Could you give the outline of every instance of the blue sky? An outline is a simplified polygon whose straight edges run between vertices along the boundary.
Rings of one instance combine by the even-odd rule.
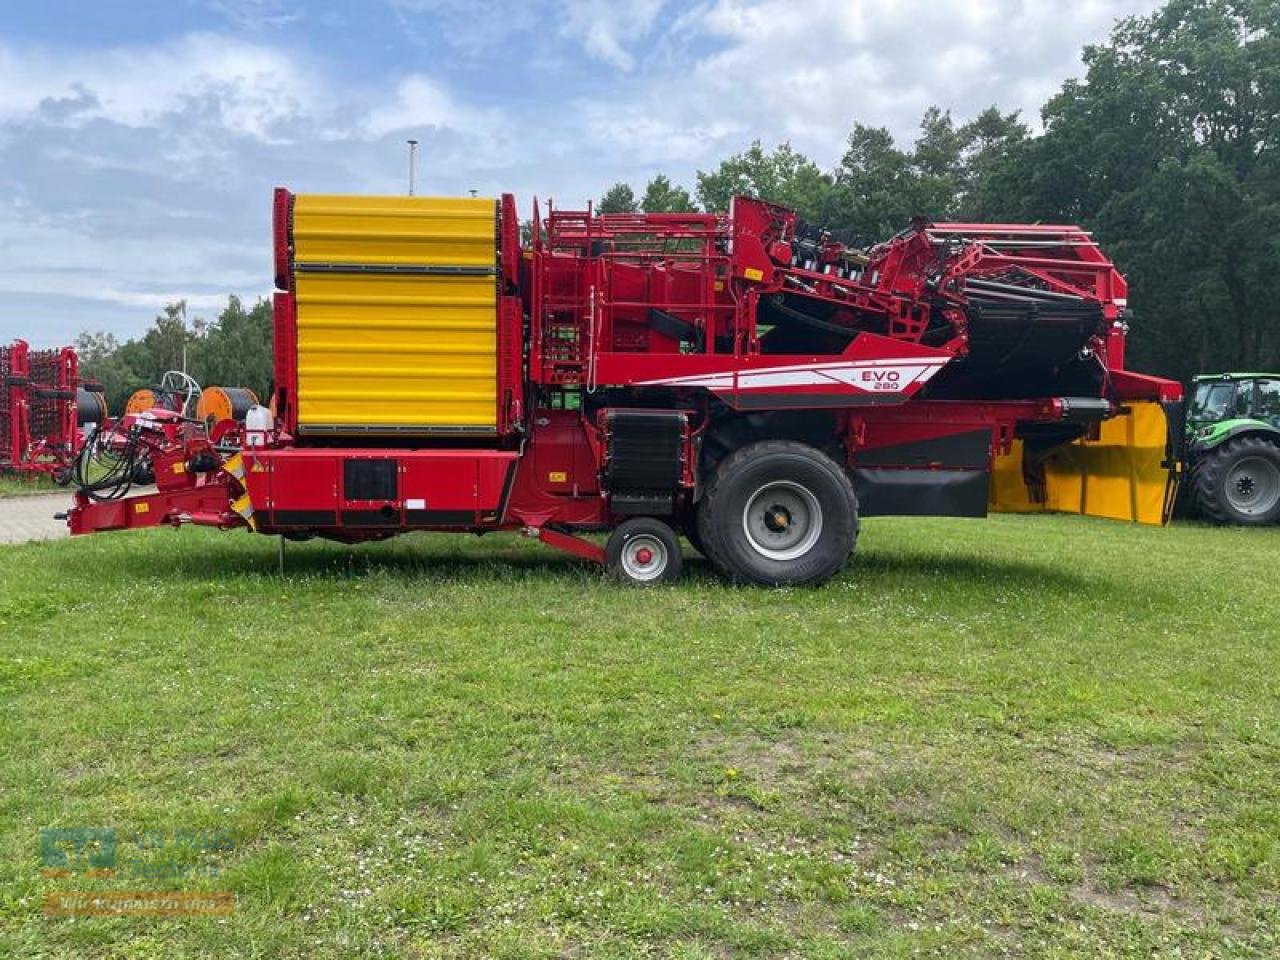
[[[769,146],[785,140],[826,168],[835,164],[854,121],[883,125],[908,142],[924,109],[935,102],[964,118],[991,104],[1024,111],[1029,120],[1066,77],[1079,74],[1081,45],[1104,39],[1117,17],[1149,11],[1156,0],[581,0],[178,0],[134,2],[46,0],[36,3],[6,2],[0,12],[0,343],[21,336],[42,347],[71,342],[81,330],[108,330],[123,338],[140,333],[166,301],[186,297],[194,314],[213,316],[230,292],[252,299],[270,293],[269,205],[272,186],[285,185],[298,191],[399,192],[405,186],[405,138],[420,139],[420,193],[515,192],[525,216],[533,195],[577,206],[622,178],[638,187],[659,172],[692,187],[694,174],[758,138]]]

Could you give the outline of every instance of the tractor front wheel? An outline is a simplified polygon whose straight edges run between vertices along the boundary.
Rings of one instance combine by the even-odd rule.
[[[669,525],[653,518],[637,517],[625,521],[614,530],[606,543],[606,569],[618,581],[631,585],[646,586],[679,578],[682,568],[682,555],[677,536]]]
[[[1280,446],[1256,436],[1245,436],[1227,442],[1204,455],[1194,468],[1192,480],[1197,510],[1203,518],[1219,524],[1264,525],[1280,522]]]
[[[847,474],[834,460],[812,447],[791,441],[765,441],[741,448],[722,462],[712,478],[698,512],[700,538],[710,561],[731,579],[769,586],[820,584],[841,571],[855,545],[859,526],[856,497]]]

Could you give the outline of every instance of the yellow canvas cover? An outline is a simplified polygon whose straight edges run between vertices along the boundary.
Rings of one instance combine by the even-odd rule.
[[[1125,412],[1101,423],[1096,438],[1085,438],[1051,449],[1039,464],[1024,464],[1024,445],[1015,439],[1011,453],[997,458],[991,484],[991,509],[1000,512],[1066,512],[1157,525],[1167,524],[1176,487],[1176,475],[1167,465],[1168,418],[1159,402],[1128,403]],[[1034,483],[1025,482],[1030,473]]]
[[[293,257],[297,310],[298,418],[301,433],[490,434],[497,428],[497,205],[493,199],[379,196],[297,195],[293,209]]]

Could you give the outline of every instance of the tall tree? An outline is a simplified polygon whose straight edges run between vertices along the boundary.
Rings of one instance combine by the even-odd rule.
[[[1280,248],[1280,5],[1256,0],[1173,0],[1155,14],[1123,20],[1106,43],[1085,49],[1086,78],[1068,82],[1043,110],[1047,133],[1018,147],[993,172],[991,188],[1004,194],[1020,216],[1081,221],[1091,226],[1129,276],[1136,316],[1131,344],[1136,364],[1182,378],[1202,369],[1280,366],[1280,325],[1276,321],[1273,275]]]
[[[909,150],[898,147],[888,129],[855,125],[833,180],[824,223],[879,239],[901,230],[914,215],[936,220],[975,217],[985,204],[984,187],[991,165],[1028,134],[1016,113],[1004,114],[992,106],[970,122],[957,125],[948,111],[931,106],[922,117],[919,136]]]
[[[697,195],[703,209],[709,212],[727,211],[731,198],[736,194],[744,194],[791,207],[808,219],[818,219],[825,207],[831,180],[813,162],[784,143],[766,152],[758,139],[744,152],[722,161],[715,170],[697,172]]]
[[[684,187],[673,184],[666,175],[659,174],[649,181],[640,203],[640,208],[646,213],[682,213],[697,210],[689,193]]]
[[[618,182],[608,189],[598,203],[596,208],[597,212],[602,214],[617,213],[635,213],[638,208],[633,189],[624,182]]]
[[[847,149],[834,173],[834,184],[825,206],[824,226],[853,232],[870,238],[884,238],[901,229],[913,215],[924,212],[917,207],[914,173],[909,156],[897,147],[888,129],[855,124],[848,141]]]
[[[272,309],[268,300],[259,300],[250,310],[245,308],[239,297],[231,296],[218,318],[208,325],[203,336],[196,344],[191,367],[192,373],[202,385],[238,386],[251,388],[264,403],[270,391],[273,373],[272,356]]]

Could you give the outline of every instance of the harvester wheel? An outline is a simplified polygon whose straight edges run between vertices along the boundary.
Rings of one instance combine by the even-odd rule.
[[[626,520],[613,531],[606,545],[606,569],[616,579],[626,584],[645,586],[678,578],[682,568],[682,556],[677,536],[671,527],[659,520],[643,517]]]
[[[855,545],[859,526],[856,497],[847,473],[832,459],[816,449],[800,443],[773,440],[761,442],[739,449],[718,466],[699,509],[699,532],[708,557],[724,574],[736,580],[771,586],[823,583],[842,569]]]
[[[1258,436],[1244,436],[1227,442],[1203,456],[1193,469],[1192,479],[1197,510],[1203,518],[1219,524],[1264,525],[1280,522],[1280,446]]]

